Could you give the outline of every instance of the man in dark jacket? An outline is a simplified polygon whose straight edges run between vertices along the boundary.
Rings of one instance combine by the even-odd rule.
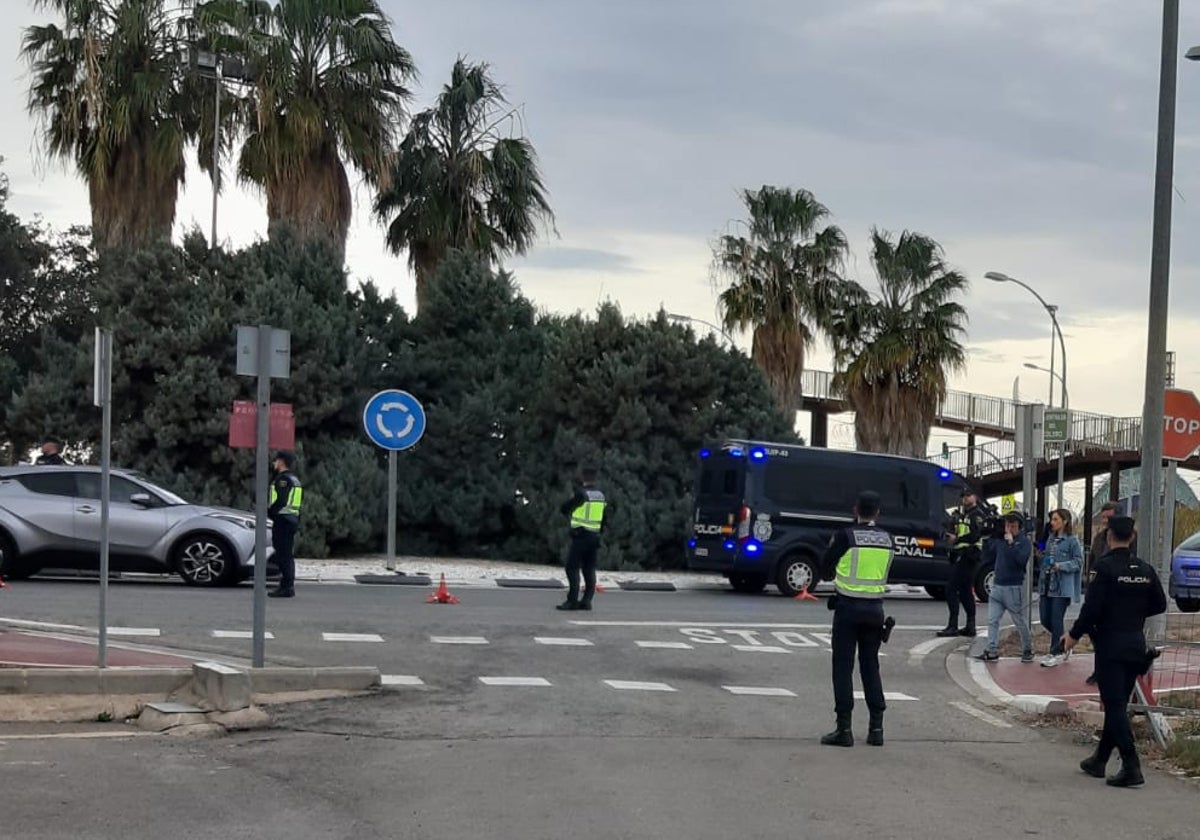
[[[976,636],[976,601],[973,587],[976,570],[981,557],[986,517],[973,490],[966,488],[962,494],[961,508],[954,516],[954,533],[946,535],[953,541],[950,552],[951,571],[947,589],[948,625],[935,635],[941,637],[964,636],[972,637]],[[957,625],[960,603],[965,614],[966,626],[960,630]]]
[[[292,452],[278,452],[273,461],[274,478],[270,490],[270,503],[267,514],[272,523],[271,534],[275,562],[281,573],[279,585],[267,594],[269,598],[291,598],[295,596],[295,567],[294,546],[299,524],[300,513],[303,497],[303,488],[294,471],[296,460]]]
[[[1033,663],[1032,641],[1028,615],[1028,605],[1024,600],[1024,581],[1032,551],[1031,541],[1023,530],[1023,518],[1020,513],[1011,512],[1004,517],[1005,531],[1003,540],[989,540],[994,543],[995,561],[993,584],[989,600],[988,629],[988,644],[986,649],[978,658],[984,661],[994,661],[999,658],[998,639],[1000,623],[1006,611],[1011,615],[1020,633],[1022,644],[1022,663]]]
[[[1108,524],[1113,516],[1119,515],[1120,505],[1116,502],[1110,501],[1103,504],[1099,513],[1102,527],[1093,539],[1091,543],[1082,576],[1082,584],[1085,589],[1090,583],[1099,560],[1109,551],[1107,542]],[[1137,537],[1136,532],[1128,549],[1133,555],[1137,556]],[[1097,685],[1097,675],[1093,669],[1093,673],[1086,678],[1085,682],[1089,685]]]
[[[1107,531],[1108,553],[1097,563],[1095,579],[1088,590],[1079,616],[1062,641],[1068,653],[1084,634],[1091,635],[1095,649],[1096,670],[1104,712],[1104,724],[1100,742],[1093,754],[1081,762],[1080,768],[1089,775],[1104,779],[1107,763],[1115,748],[1122,759],[1120,771],[1106,780],[1109,785],[1122,788],[1144,784],[1128,715],[1127,705],[1138,676],[1146,672],[1150,663],[1144,631],[1146,618],[1166,612],[1167,604],[1161,582],[1153,567],[1131,553],[1130,546],[1134,536],[1134,523],[1131,518],[1112,516]]]
[[[60,466],[67,465],[61,454],[62,442],[56,438],[48,436],[43,441],[41,447],[41,453],[35,461],[35,465],[42,466]]]
[[[570,544],[566,565],[566,573],[568,581],[568,593],[566,601],[556,607],[560,610],[590,610],[596,587],[596,568],[602,531],[608,519],[609,506],[604,495],[596,486],[597,471],[591,467],[582,469],[574,495],[561,506],[561,512],[570,518]],[[581,571],[584,582],[583,598],[579,599]]]

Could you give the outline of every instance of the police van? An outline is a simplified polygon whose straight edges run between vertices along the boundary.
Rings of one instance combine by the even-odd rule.
[[[948,515],[959,506],[966,479],[934,463],[906,457],[753,441],[731,440],[700,451],[694,498],[694,517],[686,554],[688,569],[724,574],[737,592],[761,592],[769,582],[785,595],[794,595],[819,583],[818,564],[834,532],[854,521],[852,512],[858,493],[870,489],[881,497],[881,514],[876,523],[891,534],[895,551],[889,582],[923,586],[934,598],[944,598],[949,575]],[[981,564],[974,583],[981,600],[987,600],[992,564]]]

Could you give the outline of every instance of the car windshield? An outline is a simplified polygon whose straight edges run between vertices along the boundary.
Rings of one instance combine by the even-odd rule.
[[[176,494],[160,487],[147,479],[143,474],[136,472],[128,472],[127,475],[143,485],[149,490],[156,494],[168,505],[186,505],[190,503]]]
[[[1196,532],[1186,539],[1179,545],[1177,550],[1192,551],[1200,551],[1200,532]]]

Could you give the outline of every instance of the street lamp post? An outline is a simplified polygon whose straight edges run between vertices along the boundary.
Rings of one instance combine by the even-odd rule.
[[[250,67],[243,61],[235,57],[226,56],[204,49],[193,49],[191,56],[192,67],[201,77],[215,79],[212,175],[213,187],[211,221],[210,248],[216,249],[217,243],[218,200],[220,185],[221,115],[222,94],[225,80],[243,83],[252,83],[255,77]]]
[[[1069,396],[1065,380],[1062,375],[1032,363],[1026,362],[1023,367],[1049,373],[1051,377],[1059,380],[1062,398],[1062,408],[1067,412],[1068,422],[1068,430],[1070,429]],[[1066,441],[1062,441],[1059,446],[1057,496],[1060,509],[1064,507],[1064,473]]]
[[[730,344],[731,348],[736,348],[736,344],[726,331],[722,329],[718,326],[705,320],[677,313],[667,313],[668,320],[678,323],[683,323],[687,322],[699,324],[707,327],[720,335]]]

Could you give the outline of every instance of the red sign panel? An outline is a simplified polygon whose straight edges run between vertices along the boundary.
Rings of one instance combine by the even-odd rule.
[[[256,442],[257,407],[254,401],[235,401],[230,415],[229,436],[229,446],[233,448],[255,448]],[[291,404],[270,404],[268,448],[289,451],[295,449],[295,423]]]
[[[1165,393],[1164,406],[1163,451],[1164,458],[1170,460],[1187,460],[1200,445],[1200,402],[1192,391],[1180,389],[1167,389]]]

